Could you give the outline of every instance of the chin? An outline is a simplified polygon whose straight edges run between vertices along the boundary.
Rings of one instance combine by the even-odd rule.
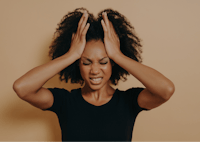
[[[101,89],[104,85],[102,84],[95,85],[91,84],[87,84],[88,87],[92,90],[97,90]]]
[[[100,84],[96,83],[96,84],[91,82],[90,79],[88,83],[87,81],[87,86],[92,90],[98,90],[102,88],[102,86],[103,88],[105,84],[106,86],[106,82],[103,82],[103,79],[102,82],[98,83]]]

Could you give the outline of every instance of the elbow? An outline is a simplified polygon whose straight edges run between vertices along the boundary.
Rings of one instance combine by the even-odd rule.
[[[174,93],[175,91],[175,87],[173,83],[171,82],[170,84],[165,86],[165,90],[163,94],[164,94],[163,97],[164,100],[167,101],[169,100]]]
[[[19,98],[24,99],[22,98],[26,95],[23,94],[23,90],[22,86],[17,79],[13,84],[13,90],[15,91]]]

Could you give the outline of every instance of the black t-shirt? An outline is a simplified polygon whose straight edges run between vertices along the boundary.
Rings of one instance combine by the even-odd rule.
[[[48,88],[52,93],[54,97],[54,103],[50,108],[46,109],[52,111],[56,113],[58,117],[62,133],[62,140],[65,141],[131,141],[133,128],[136,117],[139,112],[147,109],[141,108],[138,104],[137,100],[139,93],[145,88],[131,88],[125,91],[123,91],[116,89],[110,101],[100,106],[96,106],[88,102],[82,97],[81,92],[81,88],[75,89],[70,92],[64,89],[54,88]]]

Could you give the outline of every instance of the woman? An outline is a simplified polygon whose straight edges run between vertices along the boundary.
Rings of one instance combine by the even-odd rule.
[[[173,83],[159,72],[145,65],[141,64],[140,49],[141,46],[139,38],[133,33],[133,28],[123,15],[110,9],[106,9],[98,14],[97,19],[84,8],[79,8],[65,16],[60,23],[55,34],[56,36],[50,48],[50,55],[53,60],[47,63],[37,67],[31,70],[15,81],[13,87],[18,96],[22,99],[43,110],[51,110],[57,114],[62,132],[62,140],[65,141],[124,141],[130,141],[132,137],[132,132],[136,116],[143,110],[149,110],[159,106],[168,100],[174,92],[174,87]],[[84,86],[81,88],[75,89],[70,92],[64,89],[54,88],[46,88],[42,87],[45,83],[57,73],[60,73],[60,80],[64,80],[67,82],[70,78],[72,83],[79,83]],[[116,85],[121,77],[126,80],[124,75],[128,75],[129,73],[139,80],[146,88],[131,88],[125,91],[114,89],[110,86],[110,83]]]

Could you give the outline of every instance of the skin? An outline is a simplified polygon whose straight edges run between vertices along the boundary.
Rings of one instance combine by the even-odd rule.
[[[86,11],[85,11],[80,20],[78,24],[77,32],[72,35],[71,44],[71,46],[68,52],[62,56],[59,57],[45,64],[39,66],[32,69],[22,76],[15,81],[13,85],[13,88],[17,95],[23,100],[31,104],[36,107],[41,109],[45,109],[51,107],[53,104],[54,99],[52,93],[47,89],[42,86],[50,79],[57,74],[62,70],[70,65],[80,58],[85,47],[86,41],[85,37],[90,24],[86,24],[88,17],[88,15]]]
[[[138,98],[138,102],[139,106],[143,108],[150,109],[157,107],[167,101],[171,97],[175,90],[174,84],[167,78],[156,70],[137,62],[126,56],[120,51],[120,44],[119,39],[114,29],[112,24],[109,20],[106,14],[107,13],[103,13],[103,19],[101,22],[103,27],[104,33],[104,41],[106,50],[109,57],[111,59],[117,64],[133,75],[136,78],[146,87],[139,95]]]
[[[109,79],[110,79],[112,72],[112,66],[109,58],[106,52],[103,42],[100,40],[97,41],[93,40],[86,43],[85,49],[80,59],[79,64],[80,71],[81,75],[85,82],[85,84],[83,88],[82,89],[82,95],[85,100],[94,105],[97,106],[101,105],[107,102],[111,99],[113,95],[115,90],[109,85],[110,83]],[[92,83],[90,78],[92,77],[103,77],[101,83],[97,85]]]
[[[138,98],[138,102],[139,106],[143,108],[150,109],[157,107],[167,101],[171,97],[174,92],[175,88],[173,83],[167,78],[156,70],[135,61],[121,53],[120,48],[120,42],[111,22],[108,19],[106,13],[102,13],[103,18],[101,22],[104,32],[104,44],[100,41],[95,41],[93,40],[86,43],[86,34],[90,24],[86,24],[88,18],[88,14],[86,12],[81,18],[78,24],[77,32],[73,34],[71,44],[70,50],[66,54],[51,61],[43,65],[37,67],[31,70],[21,77],[14,82],[13,87],[18,96],[22,99],[39,108],[44,109],[51,107],[53,103],[53,96],[51,92],[47,89],[42,86],[51,78],[62,70],[67,67],[78,59],[80,59],[79,65],[81,74],[85,82],[85,86],[81,89],[83,98],[92,104],[97,105],[102,105],[110,100],[115,90],[109,85],[109,78],[112,72],[112,67],[109,59],[111,59],[117,64],[126,70],[130,73],[142,83],[146,88],[139,94]],[[99,76],[103,77],[101,84],[97,85],[93,85],[90,81],[90,77],[94,77]],[[108,57],[105,59],[103,59],[108,61],[108,63],[104,65],[100,65],[100,59],[105,58],[103,57]],[[89,61],[86,59],[90,59],[91,65],[83,65],[83,62]]]

